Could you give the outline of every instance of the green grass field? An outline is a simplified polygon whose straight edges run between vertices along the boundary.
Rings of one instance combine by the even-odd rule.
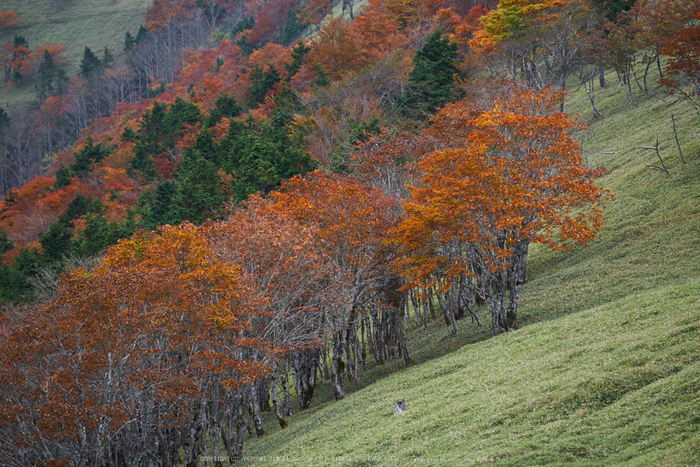
[[[310,410],[290,416],[288,428],[280,429],[273,418],[266,419],[267,436],[246,441],[244,465],[331,465],[354,466],[385,465],[565,465],[700,465],[700,187],[700,118],[684,103],[671,106],[636,89],[634,105],[629,104],[612,75],[607,89],[597,91],[598,107],[605,116],[594,121],[585,92],[573,92],[566,106],[567,113],[580,114],[591,128],[580,135],[589,164],[609,169],[599,183],[615,193],[616,199],[608,203],[605,226],[593,245],[559,253],[533,247],[521,310],[522,330],[493,338],[490,329],[464,321],[456,338],[438,322],[429,330],[409,333],[410,350],[416,363],[406,369],[398,362],[367,368],[361,388],[356,388],[342,401],[334,402],[327,386],[318,389]],[[659,162],[653,152],[633,148],[654,144],[657,136],[669,175],[646,167]],[[687,165],[681,164],[670,124],[674,112]],[[392,416],[394,401],[406,398],[407,412]],[[482,322],[489,323],[485,309]]]
[[[67,73],[71,76],[76,74],[86,46],[90,47],[101,59],[104,48],[108,47],[113,54],[120,53],[123,49],[125,32],[129,31],[134,35],[141,25],[145,25],[144,15],[152,4],[152,0],[3,0],[0,10],[5,11],[12,10],[16,12],[19,22],[16,26],[0,32],[0,44],[10,41],[17,35],[25,36],[32,49],[46,42],[65,43],[67,48],[66,54],[68,61]],[[13,104],[27,103],[37,100],[34,91],[21,88],[14,91],[9,101]]]

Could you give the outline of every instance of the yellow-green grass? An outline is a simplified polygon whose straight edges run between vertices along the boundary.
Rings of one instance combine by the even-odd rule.
[[[361,388],[353,389],[343,401],[333,401],[325,384],[317,390],[311,409],[288,418],[289,426],[282,430],[267,413],[265,437],[246,440],[244,465],[474,465],[495,462],[501,465],[700,465],[700,193],[700,118],[683,102],[673,106],[635,90],[635,105],[630,105],[612,75],[609,88],[597,91],[597,105],[605,117],[593,120],[585,92],[572,93],[565,110],[582,115],[592,129],[580,135],[590,164],[609,169],[599,183],[617,196],[607,204],[605,227],[590,247],[576,247],[568,252],[552,252],[540,247],[532,248],[521,310],[522,330],[490,339],[487,314],[481,309],[483,329],[467,321],[460,323],[460,334],[453,338],[441,323],[409,334],[409,347],[417,363],[406,368],[398,362],[382,366],[369,365]],[[646,167],[658,163],[654,152],[633,148],[655,144],[657,134],[669,175]],[[670,114],[674,112],[687,164],[680,163],[671,126]],[[394,402],[406,398],[407,412],[393,416]]]
[[[4,0],[0,7],[2,11],[14,10],[19,21],[16,26],[0,32],[0,44],[10,41],[17,35],[24,36],[32,49],[46,42],[66,44],[68,64],[67,73],[74,76],[77,72],[86,46],[91,48],[101,59],[105,46],[115,55],[123,50],[125,33],[128,31],[135,35],[141,25],[145,25],[145,13],[152,4],[152,0]],[[28,92],[24,87],[14,91],[9,101],[13,104],[33,102],[36,98],[33,87]]]

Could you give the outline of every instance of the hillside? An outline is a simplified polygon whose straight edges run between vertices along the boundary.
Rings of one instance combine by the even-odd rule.
[[[67,48],[66,55],[68,62],[67,72],[70,77],[77,72],[85,47],[89,47],[100,56],[106,46],[115,55],[123,50],[125,33],[129,30],[133,35],[144,22],[144,15],[153,2],[149,0],[112,0],[108,2],[91,0],[72,0],[68,1],[50,0],[5,0],[2,6],[2,11],[15,10],[19,23],[13,27],[0,32],[0,44],[10,41],[17,35],[24,36],[32,48],[47,42],[55,44],[65,43]],[[15,92],[11,98],[15,103],[35,101],[35,92]]]
[[[243,452],[252,460],[241,465],[274,465],[276,456],[289,465],[473,465],[496,462],[500,465],[545,465],[571,463],[579,465],[697,465],[700,461],[700,363],[700,266],[696,260],[700,251],[700,150],[697,115],[682,104],[670,107],[655,98],[636,93],[636,105],[629,105],[612,75],[609,88],[599,92],[598,103],[604,118],[593,120],[585,91],[573,92],[565,110],[583,115],[592,129],[580,135],[590,164],[607,167],[608,173],[599,182],[617,196],[608,206],[605,226],[593,246],[560,253],[533,249],[522,303],[523,328],[517,332],[484,340],[491,333],[468,322],[460,322],[460,335],[453,339],[444,327],[409,334],[410,351],[420,364],[404,369],[397,365],[372,368],[363,388],[336,402],[319,398],[308,411],[292,416],[285,431],[268,422],[271,432],[261,439],[251,438]],[[654,153],[633,147],[653,145],[657,134],[670,176],[646,167],[656,163]],[[680,162],[669,121],[674,112],[687,165]],[[392,416],[394,402],[406,398],[407,412]],[[378,373],[392,374],[372,383]]]
[[[700,47],[700,2],[637,4],[628,12],[613,12],[574,1],[453,2],[356,1],[365,13],[350,23],[336,18],[357,0],[236,0],[219,9],[221,0],[156,2],[149,14],[152,29],[127,42],[127,53],[110,68],[86,58],[83,75],[51,97],[52,80],[65,84],[46,55],[41,69],[22,46],[4,55],[5,71],[41,78],[15,95],[47,95],[41,110],[0,114],[0,239],[0,465],[220,465],[220,454],[243,465],[643,465],[700,465],[699,363],[700,117],[686,101],[675,104],[656,80],[662,69],[680,95],[699,83],[677,77],[700,65],[679,52]],[[284,47],[306,26],[315,40]],[[594,119],[587,90],[575,86],[586,79],[600,111]],[[609,68],[607,87],[596,78],[601,63]],[[393,416],[394,403],[404,398],[407,412]],[[133,28],[107,24],[117,38]],[[30,178],[54,160],[47,176]],[[637,76],[655,92],[645,94]],[[521,47],[525,39],[542,47]],[[570,95],[555,91],[568,84]]]

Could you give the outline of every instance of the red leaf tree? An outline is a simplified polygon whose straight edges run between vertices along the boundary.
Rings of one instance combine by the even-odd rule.
[[[261,301],[237,266],[220,262],[203,235],[191,223],[176,227],[163,226],[162,235],[144,234],[111,248],[102,264],[91,271],[75,270],[61,281],[56,299],[29,314],[0,340],[0,440],[0,462],[4,465],[29,465],[51,463],[58,465],[139,465],[156,458],[162,466],[194,462],[208,443],[216,457],[222,440],[229,456],[239,456],[249,417],[252,384],[271,373],[270,362],[283,350],[263,338],[269,320]]]
[[[376,324],[375,335],[368,336],[371,348],[377,350],[377,361],[382,362],[387,358],[393,358],[395,346],[406,362],[409,358],[403,334],[403,305],[396,278],[386,267],[393,253],[384,244],[389,232],[396,224],[395,209],[396,201],[386,196],[377,188],[372,189],[350,177],[329,176],[317,171],[304,178],[295,177],[283,185],[282,192],[273,194],[281,206],[302,224],[312,226],[316,231],[316,241],[328,267],[326,278],[330,286],[329,297],[324,309],[331,324],[329,331],[333,350],[331,375],[334,394],[337,399],[344,397],[344,383],[345,373],[359,385],[360,345],[360,329],[369,329],[369,316],[364,312],[369,311]]]
[[[669,57],[666,69],[668,76],[659,81],[672,93],[678,96],[692,105],[700,115],[700,101],[698,97],[700,93],[700,26],[697,22],[700,18],[700,11],[696,11],[693,16],[694,22],[681,29],[673,36],[663,43],[661,53]]]

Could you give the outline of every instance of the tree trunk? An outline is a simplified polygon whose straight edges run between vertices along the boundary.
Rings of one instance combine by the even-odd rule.
[[[321,350],[321,365],[323,373],[323,377],[325,381],[330,380],[331,376],[330,375],[330,371],[328,365],[328,352],[326,346],[323,346]]]
[[[331,370],[331,382],[334,394],[336,400],[342,399],[345,395],[344,388],[344,379],[346,363],[344,350],[345,346],[345,336],[346,334],[344,329],[340,329],[335,331],[333,335],[333,352]]]
[[[277,392],[278,392],[278,378],[276,375],[273,379],[273,383],[270,389],[270,394],[272,402],[273,409],[280,425],[282,428],[286,428],[288,424],[284,418],[279,408]]]
[[[433,297],[434,293],[432,288],[431,286],[428,290],[427,297],[428,305],[430,310],[430,314],[433,321],[437,319],[434,305],[433,301]]]
[[[506,285],[505,270],[495,275],[490,282],[491,295],[490,299],[491,303],[491,311],[492,323],[494,335],[498,335],[507,332],[508,328],[505,313],[505,301]]]
[[[527,243],[514,246],[514,259],[508,274],[508,281],[510,301],[506,316],[507,331],[512,331],[519,328],[519,324],[517,318],[517,312],[519,301],[519,296],[521,288],[526,280],[526,263],[529,245]]]
[[[362,339],[361,346],[361,355],[363,371],[364,371],[366,367],[367,353],[367,334],[369,323],[366,314],[361,317],[361,335]]]
[[[424,329],[427,330],[428,328],[428,306],[429,298],[425,297],[422,302],[423,310],[423,319]]]
[[[236,433],[236,441],[234,451],[234,459],[238,460],[242,458],[242,448],[245,437],[245,433],[249,424],[249,403],[248,398],[244,396],[240,409]]]
[[[291,370],[293,382],[299,399],[300,410],[306,410],[310,405],[314,393],[315,385],[316,370],[319,362],[320,353],[319,349],[306,349],[295,353],[291,360]]]
[[[257,384],[252,384],[250,387],[250,396],[253,415],[253,419],[257,437],[261,437],[266,434],[262,427],[262,420],[260,414],[260,403],[258,391]]]
[[[408,316],[408,304],[405,299],[399,311],[399,316],[397,321],[399,324],[399,329],[397,329],[397,341],[400,353],[404,363],[406,365],[410,363],[410,356],[407,348],[405,336],[405,329],[403,325],[404,321],[402,317],[404,310]]]
[[[592,78],[587,82],[586,87],[586,89],[590,102],[592,106],[592,110],[594,114],[594,116],[598,117],[602,117],[602,115],[597,108],[595,102],[595,100],[593,78]]]

